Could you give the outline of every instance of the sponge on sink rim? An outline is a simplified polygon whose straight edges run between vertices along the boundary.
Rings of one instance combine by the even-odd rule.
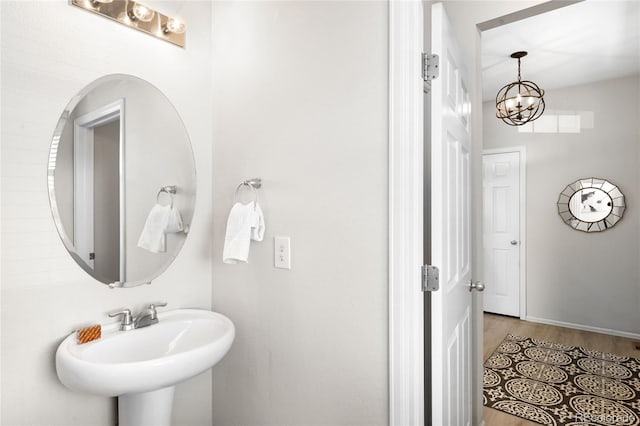
[[[101,338],[101,325],[95,325],[93,326],[86,327],[77,331],[77,338],[78,344],[82,344],[90,342]]]

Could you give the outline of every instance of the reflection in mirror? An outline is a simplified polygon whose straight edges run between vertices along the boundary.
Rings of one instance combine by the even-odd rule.
[[[120,286],[130,286],[150,282],[168,267],[180,250],[186,238],[185,230],[191,222],[195,201],[195,166],[189,139],[181,119],[168,99],[155,87],[141,79],[126,75],[109,75],[96,80],[75,96],[64,110],[54,133],[49,159],[48,182],[52,213],[63,243],[76,262],[94,278],[104,283]],[[169,200],[158,196],[159,190],[170,186],[175,188]]]
[[[597,232],[607,230],[616,224],[622,217],[625,207],[624,196],[617,186],[603,179],[595,178],[579,179],[568,185],[560,194],[558,201],[558,212],[564,223],[575,229],[586,232]]]
[[[585,222],[597,222],[602,220],[610,214],[613,207],[612,200],[607,193],[600,189],[596,188],[578,190],[573,194],[569,201],[569,211],[578,219]]]
[[[126,246],[120,243],[124,241],[124,223],[120,217],[120,187],[125,185],[120,180],[120,161],[124,139],[119,136],[124,132],[121,118],[124,114],[124,98],[111,104],[78,116],[83,110],[82,106],[75,107],[77,112],[73,121],[72,153],[73,157],[73,226],[70,218],[66,217],[74,246],[78,255],[86,265],[95,271],[96,275],[110,282],[117,282],[126,276],[125,265]],[[65,147],[59,147],[63,154]]]

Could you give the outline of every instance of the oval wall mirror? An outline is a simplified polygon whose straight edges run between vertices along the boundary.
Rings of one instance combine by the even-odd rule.
[[[558,212],[565,224],[577,230],[585,232],[599,232],[609,229],[619,222],[623,215],[626,206],[624,196],[618,187],[605,179],[595,178],[584,178],[567,185],[560,195],[558,201]]]
[[[59,234],[68,252],[85,271],[101,283],[127,287],[151,282],[171,264],[184,244],[194,211],[196,191],[196,179],[194,158],[189,138],[183,122],[172,104],[161,91],[146,81],[130,75],[115,74],[102,77],[90,84],[72,99],[62,113],[53,135],[48,164],[48,185],[51,210]]]

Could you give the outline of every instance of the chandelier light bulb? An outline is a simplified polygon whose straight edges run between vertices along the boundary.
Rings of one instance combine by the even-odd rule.
[[[512,110],[514,106],[514,103],[512,99],[507,99],[506,102],[506,106],[508,111]]]

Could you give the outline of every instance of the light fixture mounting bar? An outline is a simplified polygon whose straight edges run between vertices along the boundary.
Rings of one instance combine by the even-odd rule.
[[[519,51],[511,54],[510,57],[513,58],[519,59],[523,57],[527,56],[528,52],[524,51]]]
[[[130,0],[113,0],[110,2],[106,2],[98,0],[69,0],[72,5],[115,21],[128,27],[133,28],[173,44],[184,48],[186,43],[186,31],[184,25],[175,25],[176,18],[165,15],[141,3]],[[140,10],[145,12],[144,16],[140,14]],[[177,27],[180,31],[171,31]]]

